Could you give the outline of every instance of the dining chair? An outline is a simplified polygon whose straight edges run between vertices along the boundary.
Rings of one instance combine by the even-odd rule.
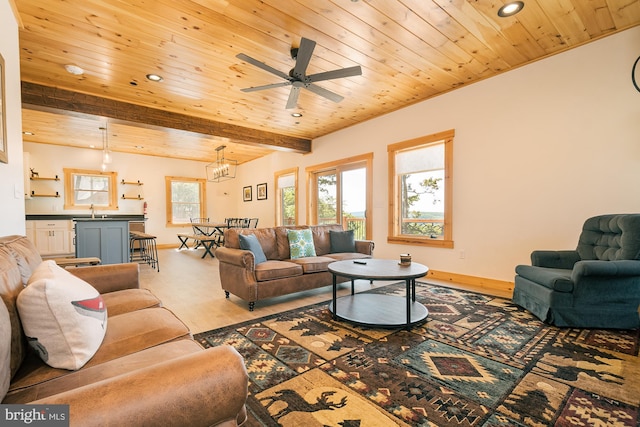
[[[189,219],[192,224],[192,228],[193,234],[197,236],[200,235],[206,235],[202,228],[198,227],[197,224],[206,223],[208,223],[210,219],[208,217],[204,217],[198,218],[199,217],[194,217]],[[194,247],[194,249],[199,247],[201,243],[197,241]]]
[[[226,218],[227,226],[230,228],[246,228],[244,224],[245,223],[244,218]]]
[[[205,233],[198,226],[197,228],[197,224],[208,223],[210,218],[206,217],[201,218],[193,217],[195,218],[190,218],[190,222],[192,223],[193,233],[196,235],[204,235]]]

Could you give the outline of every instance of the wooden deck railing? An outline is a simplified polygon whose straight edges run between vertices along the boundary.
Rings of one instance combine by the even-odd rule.
[[[342,225],[344,230],[354,230],[354,238],[357,240],[362,240],[366,239],[366,218],[358,217],[342,217]],[[322,218],[319,220],[319,224],[331,224],[336,223],[335,218]]]
[[[414,235],[418,234],[436,236],[442,236],[444,231],[444,219],[426,218],[402,218],[402,234],[410,234]],[[415,226],[410,228],[409,224],[415,224]]]
[[[443,236],[444,219],[410,218],[403,218],[402,223],[402,234],[420,234],[440,236]],[[354,230],[354,235],[355,239],[360,240],[366,239],[366,218],[358,217],[342,217],[342,224],[344,230]],[[330,224],[335,223],[335,218],[321,218],[318,224]],[[414,230],[410,230],[407,226],[411,224],[416,224]]]

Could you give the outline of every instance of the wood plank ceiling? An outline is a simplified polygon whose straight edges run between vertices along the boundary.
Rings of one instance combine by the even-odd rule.
[[[497,0],[46,0],[14,0],[20,19],[21,76],[23,83],[23,128],[25,141],[83,147],[91,144],[100,149],[103,143],[101,127],[108,123],[108,141],[110,150],[206,161],[216,159],[215,147],[227,144],[226,157],[238,159],[241,163],[277,150],[308,152],[315,138],[555,54],[640,24],[640,0],[525,0],[524,10],[512,17],[499,18],[496,11],[506,2]],[[236,57],[241,52],[287,74],[295,64],[290,51],[304,37],[318,42],[306,72],[310,74],[361,65],[362,75],[317,83],[322,87],[345,97],[339,104],[302,89],[296,108],[285,110],[290,86],[245,93],[240,89],[284,81]],[[82,76],[65,72],[65,64],[83,68]],[[151,72],[163,76],[162,82],[151,82],[144,77]]]

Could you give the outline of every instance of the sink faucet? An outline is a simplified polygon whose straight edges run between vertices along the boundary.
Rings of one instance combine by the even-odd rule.
[[[91,218],[94,219],[95,219],[95,214],[94,205],[92,204],[90,205],[91,213]]]

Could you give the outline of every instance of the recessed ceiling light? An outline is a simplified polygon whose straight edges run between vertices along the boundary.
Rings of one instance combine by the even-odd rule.
[[[81,75],[85,72],[84,71],[81,67],[74,65],[68,64],[64,66],[67,72],[74,75]]]
[[[302,114],[300,113],[291,113],[291,116],[294,117],[302,117]]]
[[[146,77],[148,80],[156,82],[160,82],[164,79],[159,75],[155,74],[147,74]]]
[[[28,131],[24,131],[23,134],[26,135],[30,136],[35,135],[33,132]]]
[[[140,150],[145,148],[143,147],[145,146],[140,145],[136,145],[135,148]]]
[[[501,7],[498,11],[498,16],[503,17],[507,17],[512,16],[520,12],[524,7],[524,3],[521,1],[516,1],[508,3]]]

